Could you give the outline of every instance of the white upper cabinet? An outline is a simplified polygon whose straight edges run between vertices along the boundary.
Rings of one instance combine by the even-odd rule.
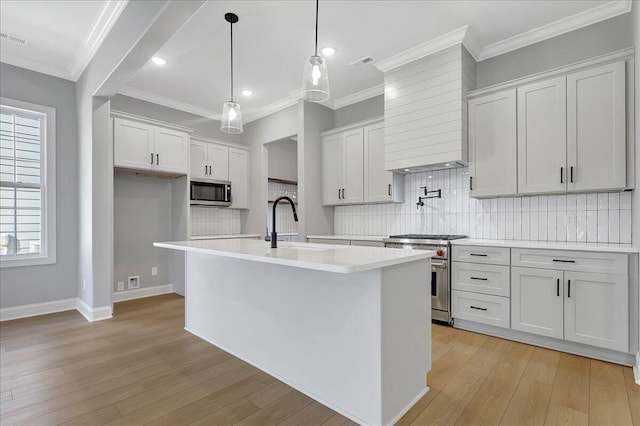
[[[342,203],[358,203],[363,202],[364,186],[364,142],[363,129],[361,128],[346,132],[343,136],[343,170]]]
[[[518,192],[523,194],[532,193],[562,192],[566,191],[566,151],[567,147],[566,130],[567,126],[566,115],[566,79],[564,76],[523,86],[517,89],[518,167]]]
[[[341,195],[343,178],[343,155],[342,134],[337,134],[323,138],[322,143],[322,164],[323,186],[323,205],[331,205],[340,204],[343,196]]]
[[[190,146],[190,175],[191,179],[206,178],[209,172],[208,157],[208,143],[192,140]]]
[[[209,167],[209,174],[205,177],[209,179],[226,181],[230,180],[229,167],[229,156],[230,152],[229,147],[223,145],[219,145],[208,143],[208,149],[207,160]]]
[[[384,135],[384,122],[374,124],[364,127],[364,203],[388,202],[392,201],[397,202],[403,201],[404,195],[404,189],[401,184],[401,176],[390,171],[385,170],[384,165],[385,158]]]
[[[230,207],[237,209],[248,209],[250,204],[249,200],[250,196],[249,187],[249,152],[243,149],[229,148],[229,179],[232,183],[231,188],[232,203]]]
[[[188,164],[189,135],[185,132],[156,126],[146,123],[134,121],[116,117],[114,121],[114,165],[118,167],[181,174],[187,174]]]
[[[187,134],[175,130],[155,127],[154,140],[155,146],[156,164],[159,169],[166,171],[171,171],[179,173],[186,173],[188,167],[189,143]]]
[[[470,196],[475,197],[483,197],[503,195],[511,195],[516,193],[516,89],[506,91],[476,98],[469,101],[469,152]]]
[[[626,187],[626,115],[625,62],[618,62],[567,75],[567,165],[569,169],[568,190],[573,191],[619,189]]]

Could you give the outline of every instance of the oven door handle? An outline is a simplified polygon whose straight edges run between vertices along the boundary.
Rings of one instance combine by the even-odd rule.
[[[431,263],[432,267],[440,268],[445,269],[448,267],[447,262],[448,261],[442,260],[433,260],[432,258]]]

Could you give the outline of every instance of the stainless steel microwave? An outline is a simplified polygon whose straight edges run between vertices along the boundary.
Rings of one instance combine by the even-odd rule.
[[[193,181],[190,181],[190,205],[209,206],[215,206],[222,207],[231,205],[231,182],[225,181],[209,180]]]

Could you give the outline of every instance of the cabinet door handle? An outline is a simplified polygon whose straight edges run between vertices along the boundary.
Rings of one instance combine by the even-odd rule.
[[[564,183],[564,171],[562,166],[560,169],[560,183]]]
[[[568,280],[568,298],[572,297],[570,296],[571,288],[571,282],[572,281]]]
[[[212,175],[212,166],[209,165],[208,168],[209,166],[209,175]]]
[[[342,199],[345,199],[345,190],[343,187],[342,192]]]
[[[560,290],[559,292],[560,286],[560,280],[558,277],[557,282],[557,295],[559,298],[560,294]]]
[[[487,311],[488,309],[489,308],[484,308],[478,307],[471,305],[470,304],[470,308],[473,309],[484,311]]]
[[[488,280],[487,278],[475,277],[470,277],[470,279],[475,280],[487,281]]]
[[[470,256],[486,257],[489,255],[486,254],[482,254],[470,253]]]
[[[154,163],[153,158],[154,160],[154,154],[152,153],[150,154],[151,158],[151,163],[149,164],[153,165]]]
[[[470,180],[470,190],[473,190],[473,178],[471,175]]]
[[[156,154],[156,165],[159,165],[159,154]]]
[[[391,184],[388,184],[388,195],[391,196]]]
[[[338,189],[338,199],[341,199],[341,191],[342,190]]]
[[[574,181],[574,177],[572,176],[574,176],[573,172],[574,168],[572,165],[570,168],[570,182],[573,183]]]
[[[209,174],[208,173],[208,168],[205,164],[205,175]]]
[[[568,260],[556,259],[552,259],[553,262],[570,263],[575,263],[575,260]]]

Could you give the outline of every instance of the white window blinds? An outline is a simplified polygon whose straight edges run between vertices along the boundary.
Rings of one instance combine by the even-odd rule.
[[[0,109],[0,256],[17,256],[41,254],[43,245],[43,217],[46,183],[44,168],[45,114],[8,107],[3,105]]]

